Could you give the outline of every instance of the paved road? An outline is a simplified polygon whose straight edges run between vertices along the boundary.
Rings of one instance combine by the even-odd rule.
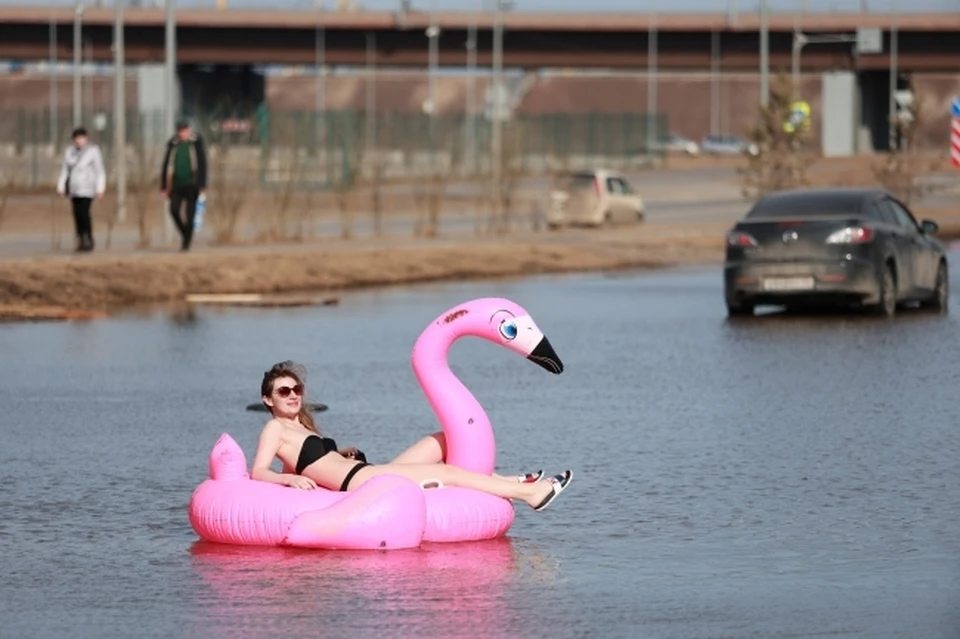
[[[654,233],[660,227],[678,224],[731,224],[745,214],[750,203],[742,198],[733,170],[725,167],[701,167],[684,170],[652,170],[628,174],[631,184],[644,198],[647,209],[647,224]],[[455,182],[447,185],[449,200],[445,203],[439,230],[441,235],[462,238],[475,236],[479,218],[483,224],[484,215],[471,199],[489,190],[486,183]],[[357,241],[377,245],[403,238],[408,242],[416,243],[413,232],[418,216],[416,210],[399,210],[384,217],[384,232],[389,238],[381,240],[374,238],[371,213],[354,214],[353,234]],[[525,178],[515,188],[520,204],[511,224],[513,228],[531,229],[537,210],[544,211],[550,184],[549,178]],[[32,234],[4,234],[0,228],[0,259],[52,254],[50,232],[46,228]],[[337,238],[341,236],[341,224],[336,211],[327,211],[312,226],[313,234],[318,237]],[[113,240],[113,251],[132,252],[138,238],[134,228],[116,229]],[[960,210],[960,193],[950,190],[924,199],[923,205],[946,208],[957,206]],[[61,253],[72,250],[71,223],[65,213],[61,230]],[[384,195],[412,195],[417,190],[409,185],[392,185],[384,188]],[[210,228],[205,228],[198,234],[197,248],[209,243],[212,237]],[[105,247],[105,230],[99,227],[95,230],[100,251]],[[162,229],[156,228],[153,234],[154,244],[162,243]],[[39,206],[49,206],[48,196],[36,196]],[[252,239],[255,229],[247,229],[243,235]]]

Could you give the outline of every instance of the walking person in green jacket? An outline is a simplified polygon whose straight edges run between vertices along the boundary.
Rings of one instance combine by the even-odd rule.
[[[207,180],[207,161],[205,147],[202,136],[194,133],[187,122],[179,121],[176,133],[167,144],[162,166],[160,181],[161,192],[169,201],[170,213],[182,239],[181,251],[188,251],[192,241],[197,202],[200,195],[206,190]],[[186,213],[185,220],[181,215],[181,210],[186,204]]]

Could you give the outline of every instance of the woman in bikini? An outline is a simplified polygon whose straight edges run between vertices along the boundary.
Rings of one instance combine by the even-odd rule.
[[[542,471],[532,474],[508,477],[475,473],[442,463],[445,443],[442,433],[429,436],[405,451],[390,463],[373,465],[357,459],[363,455],[355,448],[338,449],[335,440],[321,435],[310,413],[303,405],[304,373],[302,368],[287,361],[276,364],[264,374],[261,388],[262,400],[273,417],[264,427],[261,433],[251,475],[253,479],[280,484],[300,489],[315,489],[318,485],[331,490],[347,491],[354,490],[377,474],[394,474],[407,477],[418,483],[440,479],[444,484],[473,489],[510,499],[523,501],[538,511],[545,509],[570,483],[573,471],[568,470],[541,482]],[[269,468],[276,457],[284,464],[279,474]]]

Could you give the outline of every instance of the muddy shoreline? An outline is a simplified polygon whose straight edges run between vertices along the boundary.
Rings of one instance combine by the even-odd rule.
[[[189,253],[159,252],[112,255],[108,253],[0,261],[0,321],[51,319],[92,319],[146,305],[185,302],[190,295],[320,295],[335,292],[427,282],[509,278],[544,274],[658,268],[697,263],[719,263],[723,254],[723,234],[716,229],[686,229],[652,234],[639,229],[591,231],[476,240],[438,240],[410,245],[365,246],[309,244],[238,247],[228,250],[200,250]]]

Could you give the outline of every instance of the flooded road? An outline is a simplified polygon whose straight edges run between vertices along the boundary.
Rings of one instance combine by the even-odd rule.
[[[725,318],[719,269],[430,286],[346,295],[336,308],[161,312],[92,323],[0,325],[0,395],[4,444],[0,449],[0,541],[5,575],[0,586],[0,627],[8,637],[520,637],[773,637],[956,638],[960,632],[960,453],[957,411],[959,290],[948,317],[908,311],[891,322],[856,316],[785,317],[775,314],[733,322]],[[575,469],[573,485],[543,514],[520,505],[506,540],[383,553],[316,552],[228,547],[197,542],[185,511],[193,488],[206,477],[209,449],[224,430],[235,437],[251,460],[264,415],[243,411],[257,396],[262,371],[289,357],[309,366],[308,398],[329,404],[320,425],[343,445],[358,445],[373,462],[390,458],[437,424],[409,368],[410,348],[428,321],[460,301],[486,295],[503,295],[528,308],[567,366],[558,377],[480,339],[458,342],[451,354],[452,367],[485,407],[497,432],[498,472]]]

